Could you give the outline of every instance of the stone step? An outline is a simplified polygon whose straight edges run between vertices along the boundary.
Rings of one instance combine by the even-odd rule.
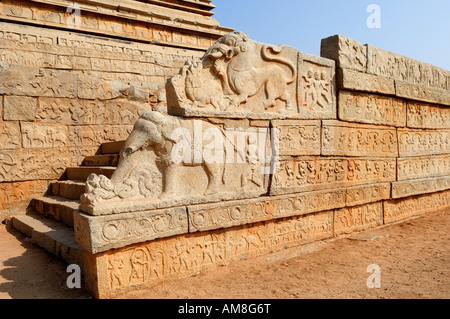
[[[119,157],[121,157],[117,154],[107,154],[105,155],[101,155],[89,156],[84,159],[82,163],[82,166],[117,166],[119,161]]]
[[[71,180],[81,180],[86,181],[88,177],[92,174],[103,175],[109,178],[111,178],[112,175],[116,169],[116,167],[111,167],[107,166],[101,167],[88,166],[84,166],[82,167],[74,167],[66,168],[66,179]]]
[[[75,240],[74,230],[57,221],[46,218],[41,215],[32,212],[25,215],[14,216],[12,219],[12,227],[31,238],[31,242],[43,248],[50,253],[70,264],[76,264],[83,268],[83,249]]]
[[[65,180],[63,181],[58,181],[50,184],[50,190],[51,194],[55,196],[62,197],[73,200],[79,200],[81,195],[85,193],[85,181],[77,180]]]
[[[81,202],[78,200],[71,200],[66,198],[55,196],[43,196],[45,197],[36,198],[32,200],[32,207],[35,212],[47,217],[63,223],[69,227],[73,227],[74,223],[73,216],[74,211],[78,209]]]
[[[126,141],[119,141],[115,142],[110,142],[101,144],[101,153],[104,154],[119,154],[125,142]]]

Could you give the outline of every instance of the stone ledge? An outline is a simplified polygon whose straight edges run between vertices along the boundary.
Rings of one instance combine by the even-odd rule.
[[[26,3],[21,3],[21,11],[11,11],[12,6],[17,7],[17,3],[12,5],[10,1],[4,2],[0,5],[0,16],[6,21],[39,25],[45,23],[47,27],[59,29],[81,31],[104,36],[117,37],[161,45],[204,50],[210,46],[212,41],[234,30],[222,27],[215,19],[192,13],[144,3],[134,2],[122,3],[117,1],[113,4],[103,1],[91,1],[81,0],[80,6],[83,13],[82,25],[77,30],[66,23],[69,16],[66,12],[68,5],[67,1],[53,0],[49,6],[48,1],[38,0]],[[182,38],[188,35],[196,41],[187,41]],[[32,17],[32,9],[40,13]],[[121,26],[118,32],[116,23]],[[126,20],[131,21],[128,25]],[[152,36],[154,31],[156,35]]]
[[[76,241],[85,249],[92,253],[97,253],[134,244],[188,233],[188,222],[186,208],[182,207],[167,209],[133,213],[126,213],[119,216],[114,215],[106,216],[90,216],[78,211],[74,212],[74,225]]]
[[[445,208],[450,207],[450,192],[449,190],[437,193],[392,200],[386,201],[383,203],[384,209],[384,223],[386,224],[406,219],[415,216],[431,212]]]
[[[395,95],[396,92],[395,87],[395,80],[365,73],[349,69],[338,69],[337,75],[338,74],[337,81],[339,89],[372,93],[377,93],[389,95]]]
[[[415,180],[410,180],[392,183],[392,198],[397,199],[411,196],[424,194],[437,192],[446,190],[450,188],[450,176],[446,176],[442,177],[430,178],[425,179]]]
[[[324,120],[322,123],[323,130],[322,134],[321,155],[330,156],[364,157],[364,156],[373,157],[398,157],[398,151],[396,128],[361,124],[347,123],[342,121]]]
[[[91,216],[78,211],[74,214],[75,232],[78,243],[93,254],[130,245],[183,234],[228,229],[239,226],[247,226],[262,222],[272,222],[286,218],[298,218],[304,215],[313,214],[324,211],[373,203],[390,198],[390,183],[358,186],[345,189],[328,190],[290,195],[271,197],[263,197],[244,200],[230,201],[165,209],[105,216]]]

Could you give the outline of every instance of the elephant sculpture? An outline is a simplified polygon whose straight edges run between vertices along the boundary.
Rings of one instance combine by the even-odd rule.
[[[219,192],[220,188],[225,182],[225,165],[222,163],[209,163],[202,158],[199,161],[192,158],[187,160],[181,161],[176,161],[177,155],[174,149],[185,150],[185,147],[177,147],[177,144],[183,142],[179,135],[173,133],[178,129],[178,132],[184,132],[193,136],[194,125],[194,121],[201,122],[202,129],[218,128],[209,122],[190,119],[183,119],[162,114],[158,112],[149,112],[142,115],[136,123],[132,132],[126,141],[121,153],[121,157],[125,160],[140,150],[145,149],[153,149],[156,155],[156,161],[158,166],[162,172],[163,189],[159,199],[165,199],[170,198],[175,193],[177,185],[177,174],[180,165],[187,166],[202,166],[208,178],[208,185],[205,191],[204,196],[213,195]],[[123,177],[119,167],[119,171],[112,178],[112,180]],[[188,143],[188,147],[195,147],[194,143]],[[189,154],[195,154],[192,150]]]
[[[223,132],[215,125],[205,121],[175,117],[152,111],[144,114],[140,118],[135,124],[133,130],[121,150],[119,164],[111,179],[101,175],[92,174],[87,180],[85,194],[81,196],[82,205],[85,207],[109,200],[141,197],[165,200],[176,199],[180,178],[178,173],[182,166],[191,167],[202,167],[207,176],[208,184],[202,196],[211,196],[220,193],[226,183],[226,166],[223,162],[206,161],[202,153],[196,159],[196,142],[192,143],[191,137],[195,135],[194,130],[200,125],[201,129],[200,133],[203,143],[203,130],[213,129],[223,137]],[[217,145],[225,153],[224,139]],[[180,156],[180,151],[186,151],[186,154]]]

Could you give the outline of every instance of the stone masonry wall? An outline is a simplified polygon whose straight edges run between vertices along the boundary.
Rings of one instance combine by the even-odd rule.
[[[225,123],[232,118],[245,119],[254,127],[279,128],[280,168],[274,175],[270,175],[266,194],[245,198],[244,187],[237,189],[237,201],[205,196],[198,202],[192,197],[185,205],[160,201],[146,205],[145,200],[136,204],[125,200],[83,207],[75,215],[75,237],[84,249],[86,281],[92,294],[103,299],[128,290],[151,286],[163,280],[193,275],[210,268],[226,265],[235,260],[258,255],[292,246],[372,228],[450,206],[450,72],[442,69],[339,36],[333,36],[322,41],[321,57],[315,57],[284,47],[279,53],[298,66],[296,80],[285,88],[289,95],[284,102],[277,101],[271,109],[258,108],[264,101],[264,95],[252,97],[235,110],[221,109],[218,101],[215,106],[189,103],[177,93],[184,82],[176,78],[171,81],[169,114],[200,119],[215,118],[214,123]]]
[[[67,167],[78,166],[85,156],[95,155],[101,143],[126,139],[139,116],[152,108],[165,110],[164,86],[167,79],[177,73],[186,60],[201,57],[205,49],[227,29],[220,27],[214,19],[203,15],[211,9],[210,3],[198,4],[207,11],[183,12],[179,4],[176,9],[156,6],[135,1],[77,1],[81,6],[81,27],[73,29],[67,27],[69,1],[53,1],[51,6],[43,1],[1,1],[0,6],[0,105],[0,220],[24,209],[32,198],[44,195],[50,182],[61,177]],[[140,8],[142,17],[136,13],[122,14],[113,7],[132,10]],[[177,26],[168,25],[165,20],[179,17],[180,21]],[[189,25],[197,19],[199,26],[194,30]],[[151,14],[159,14],[158,18],[150,18]]]

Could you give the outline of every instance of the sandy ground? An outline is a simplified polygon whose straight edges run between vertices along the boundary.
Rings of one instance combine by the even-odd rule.
[[[165,298],[232,299],[281,299],[298,298],[302,299],[343,298],[387,298],[391,299],[418,298],[450,298],[450,209],[401,222],[400,223],[367,231],[344,238],[340,238],[289,249],[252,260],[239,261],[230,266],[213,270],[195,277],[167,282],[148,290],[131,292],[118,297],[124,299],[161,299]],[[90,298],[82,289],[68,289],[66,285],[66,264],[56,260],[44,251],[28,242],[24,236],[1,225],[0,230],[0,298]],[[367,280],[371,273],[367,273],[367,267],[372,264],[379,265],[381,272],[381,288],[368,289]]]

